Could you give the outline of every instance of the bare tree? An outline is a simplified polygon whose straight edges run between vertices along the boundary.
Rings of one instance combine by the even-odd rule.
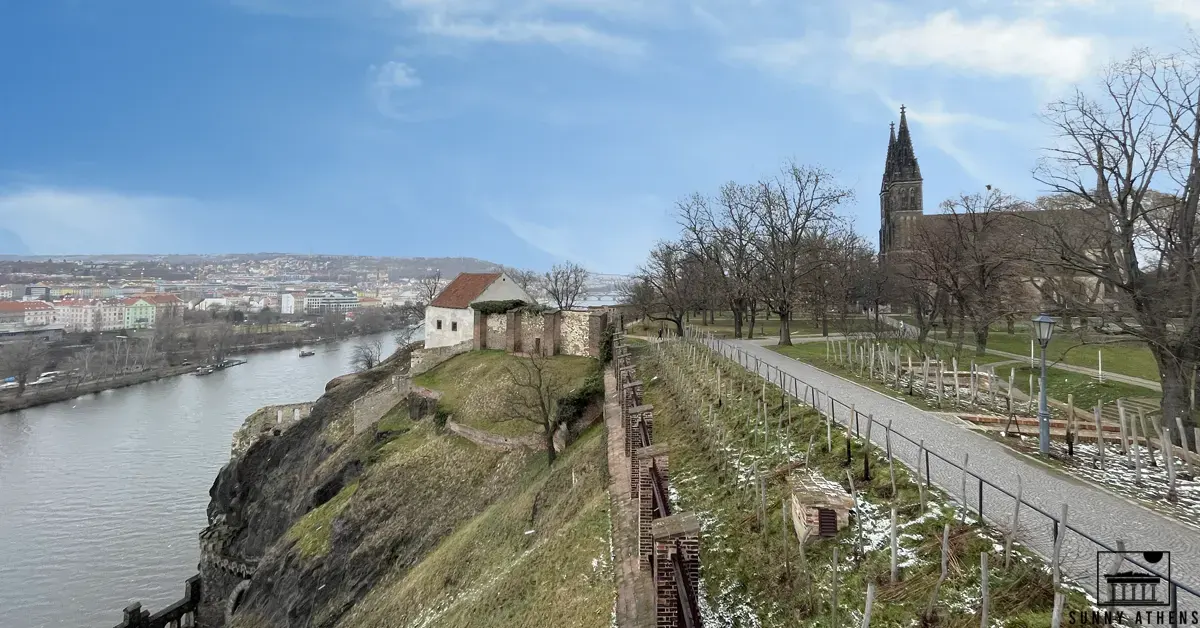
[[[1058,219],[1057,212],[1047,212],[1046,236],[1038,242],[1039,260],[1098,282],[1127,306],[1129,319],[1114,320],[1128,333],[1146,342],[1157,362],[1162,390],[1162,424],[1178,443],[1197,425],[1189,398],[1197,385],[1190,381],[1200,357],[1200,229],[1196,228],[1200,210],[1200,42],[1193,41],[1189,49],[1169,56],[1139,50],[1130,59],[1107,68],[1097,98],[1081,91],[1048,107],[1045,117],[1060,139],[1039,164],[1035,177],[1055,193],[1078,199],[1080,208],[1071,220]],[[1178,432],[1179,422],[1185,425],[1184,435]]]
[[[654,286],[644,278],[636,278],[624,282],[619,286],[619,290],[623,304],[630,307],[639,319],[646,319],[655,311],[656,297]]]
[[[441,291],[444,285],[440,269],[432,273],[417,279],[416,283],[417,295],[418,300],[422,305],[426,305],[434,300]]]
[[[364,339],[355,345],[352,353],[350,365],[356,371],[364,371],[372,369],[381,362],[383,349],[382,341],[379,339]]]
[[[762,269],[761,298],[780,319],[779,345],[791,345],[790,319],[796,303],[800,300],[804,282],[821,264],[813,248],[826,234],[835,218],[834,210],[853,196],[852,190],[838,187],[830,174],[821,169],[789,163],[784,166],[781,176],[758,183],[757,202],[753,205],[761,233],[755,242]]]
[[[23,394],[27,384],[32,376],[38,373],[38,369],[44,364],[47,356],[47,348],[45,344],[36,340],[23,340],[0,347],[0,367],[3,371],[5,377],[14,377],[18,386],[17,391],[18,395]]]
[[[565,390],[566,382],[551,366],[549,359],[539,356],[529,355],[517,358],[505,367],[511,385],[506,387],[502,400],[506,417],[502,420],[525,420],[540,426],[550,466],[555,462],[554,435],[559,423],[558,402]]]
[[[587,270],[581,266],[572,262],[554,265],[549,272],[545,273],[542,280],[542,287],[560,310],[571,309],[584,291],[589,274]]]
[[[646,263],[638,271],[637,278],[652,289],[654,297],[653,305],[649,309],[649,319],[673,322],[678,334],[682,336],[684,319],[689,309],[695,302],[695,296],[687,274],[687,254],[680,244],[668,242],[660,242],[652,250]]]

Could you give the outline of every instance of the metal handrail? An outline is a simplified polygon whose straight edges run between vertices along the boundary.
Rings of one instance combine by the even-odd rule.
[[[686,568],[683,564],[682,557],[682,545],[676,540],[676,550],[670,561],[677,592],[677,597],[679,608],[679,615],[685,628],[698,628],[702,625],[697,611],[698,607],[695,601],[695,593],[692,589],[686,573]]]
[[[921,447],[927,456],[933,456],[952,467],[969,475],[979,483],[981,488],[985,485],[1014,500],[1018,500],[1016,495],[954,462],[895,429],[891,428],[890,433],[916,446]],[[718,347],[717,351],[722,357],[733,358],[726,355],[721,348],[726,347],[738,354],[736,361],[740,367],[750,370],[744,357],[752,357],[740,348],[709,335],[706,342],[699,343],[713,350],[709,343],[715,343]],[[1168,582],[1170,586],[1200,598],[1200,592],[1130,557],[1125,560]],[[826,393],[825,397],[843,408],[853,411],[853,417],[847,419],[847,424],[851,421],[857,422],[863,417],[882,427],[886,426],[869,415],[864,415],[855,408],[840,401]],[[1074,533],[1105,551],[1116,553],[1117,549],[1068,524],[1064,530]],[[1062,525],[1058,518],[1024,499],[1019,499],[1021,504],[1050,519],[1054,523],[1056,531]],[[806,382],[767,363],[768,369],[773,368],[794,381],[814,390],[820,391]],[[756,372],[755,374],[770,381],[769,377]],[[836,410],[830,418],[837,422]],[[954,500],[953,491],[948,491],[948,495]],[[814,407],[820,413],[825,413],[820,407]],[[786,387],[781,387],[786,393]],[[755,357],[758,362],[763,362]]]
[[[666,517],[671,515],[671,510],[669,502],[665,493],[661,476],[658,471],[656,463],[652,462],[648,469],[650,476],[652,486],[653,504],[658,514],[655,518],[659,518]]]
[[[649,433],[644,420],[638,420],[638,427],[641,440],[641,444],[643,447],[651,445],[650,433]]]

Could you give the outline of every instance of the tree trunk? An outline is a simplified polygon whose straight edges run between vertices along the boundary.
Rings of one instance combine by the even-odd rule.
[[[789,306],[776,310],[779,315],[779,339],[778,344],[781,346],[791,346],[792,342],[790,336],[790,325],[791,319]]]
[[[757,311],[757,307],[752,304],[749,308],[749,330],[746,338],[753,338],[756,323]]]
[[[989,331],[989,326],[985,325],[977,325],[975,329],[976,353],[977,356],[982,356],[986,354]]]
[[[733,329],[734,338],[738,339],[742,338],[743,312],[738,304],[735,304],[732,309]]]
[[[1189,361],[1182,360],[1173,355],[1169,349],[1152,345],[1151,349],[1154,353],[1159,367],[1162,390],[1161,406],[1162,410],[1161,422],[1164,432],[1171,434],[1171,440],[1177,444],[1185,444],[1189,442],[1186,434],[1179,434],[1176,417],[1182,417],[1185,428],[1185,432],[1193,433],[1197,422],[1192,411],[1190,398],[1192,389],[1191,373],[1194,365]]]
[[[682,337],[684,334],[684,319],[681,317],[673,320],[676,326],[677,336]]]
[[[1015,317],[1010,315],[1006,317],[1007,334],[1013,335],[1016,333],[1015,324]]]
[[[545,445],[548,458],[548,466],[553,466],[557,455],[554,448],[555,425],[551,424],[544,432]]]
[[[822,337],[829,337],[829,324],[828,315],[827,311],[823,310],[821,316],[821,321]]]

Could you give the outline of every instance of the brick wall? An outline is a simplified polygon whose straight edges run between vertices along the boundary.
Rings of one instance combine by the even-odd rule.
[[[654,549],[654,540],[652,534],[652,523],[655,519],[653,485],[653,478],[649,468],[654,465],[665,494],[668,477],[668,449],[665,444],[644,446],[637,451],[636,462],[631,470],[634,476],[634,482],[637,488],[633,495],[637,508],[638,541],[639,563],[642,570],[649,570]],[[659,517],[664,516],[659,512]]]
[[[699,520],[692,513],[682,513],[654,521],[652,528],[654,539],[654,559],[653,578],[656,601],[656,628],[677,628],[684,625],[679,613],[679,592],[675,581],[672,558],[679,553],[684,569],[685,579],[694,594],[698,591],[700,562],[699,554],[700,536]]]
[[[589,350],[590,343],[589,336],[590,330],[589,323],[591,316],[590,312],[564,311],[561,315],[559,334],[562,353],[569,355],[590,355]]]
[[[474,349],[505,350],[509,352],[532,353],[536,351],[542,355],[569,355],[599,357],[607,318],[606,313],[591,311],[561,311],[542,313],[526,311],[516,311],[505,314],[477,315],[474,336]]]

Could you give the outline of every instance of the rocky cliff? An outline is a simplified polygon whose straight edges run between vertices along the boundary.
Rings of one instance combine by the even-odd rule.
[[[206,628],[239,627],[607,625],[612,602],[602,432],[588,431],[549,469],[543,452],[487,450],[442,429],[425,399],[399,403],[371,428],[354,435],[352,402],[391,382],[407,368],[397,359],[362,374],[337,378],[298,422],[274,428],[247,421],[260,436],[221,470],[210,492],[209,525],[202,535],[203,602],[199,619]]]

